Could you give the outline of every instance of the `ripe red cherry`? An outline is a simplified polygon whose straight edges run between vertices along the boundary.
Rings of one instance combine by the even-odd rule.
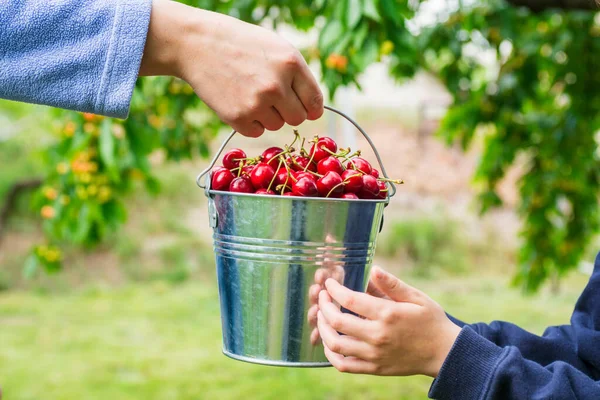
[[[272,190],[268,190],[264,188],[259,188],[261,189],[256,190],[255,194],[270,195],[275,195],[275,192]]]
[[[283,152],[283,149],[279,147],[271,147],[269,148],[268,148],[262,153],[261,158],[262,156],[262,161],[270,165],[274,165],[270,161],[277,156]]]
[[[340,197],[343,193],[344,189],[342,183],[343,181],[341,177],[338,173],[333,171],[329,171],[321,178],[317,182],[317,187],[319,194],[323,197]]]
[[[239,167],[239,162],[244,159],[247,158],[246,154],[243,150],[239,149],[232,149],[225,154],[223,158],[223,166],[230,170]]]
[[[307,178],[316,182],[316,179],[314,175],[308,172],[300,171],[294,171],[292,174],[294,181],[300,180],[302,178]]]
[[[358,196],[365,199],[376,199],[380,192],[380,188],[379,188],[377,179],[371,175],[362,175],[363,184],[363,188]]]
[[[369,162],[366,160],[360,157],[355,157],[350,160],[346,165],[346,169],[351,169],[359,171],[369,176],[372,172],[372,168]]]
[[[286,168],[280,168],[276,173],[274,184],[275,187],[286,184],[287,183],[290,187],[293,181],[292,177],[288,175],[288,172]]]
[[[311,148],[309,154],[316,163],[323,159],[331,155],[331,153],[336,153],[338,149],[336,142],[332,139],[328,137],[323,137],[318,140],[315,148],[314,143]],[[323,149],[324,146],[329,152]]]
[[[293,192],[289,191],[287,192],[285,192],[281,195],[284,196],[296,196]]]
[[[345,183],[344,187],[344,191],[348,193],[358,193],[362,190],[363,186],[362,173],[354,170],[345,170],[341,176]]]
[[[246,165],[242,167],[242,174],[248,176],[250,176],[252,172],[255,167],[254,165]]]
[[[296,156],[291,159],[289,164],[292,169],[298,171],[302,171],[305,169],[315,172],[317,171],[316,165],[314,162],[310,162],[310,159],[306,157],[302,156]]]
[[[325,158],[324,158],[318,162],[317,168],[317,172],[322,175],[324,175],[328,172],[331,171],[335,172],[340,175],[343,173],[344,169],[342,163],[336,157],[330,156]]]
[[[319,192],[315,181],[306,177],[302,177],[302,178],[295,182],[292,187],[292,192],[295,196],[308,197],[317,197]]]
[[[214,172],[213,172],[211,180],[211,189],[219,191],[226,191],[235,177],[228,169],[222,168]]]
[[[253,186],[258,189],[261,188],[266,188],[270,186],[275,174],[274,168],[267,164],[262,162],[254,167],[250,175],[250,178]]]
[[[354,193],[349,193],[351,192],[342,194],[341,198],[346,199],[359,199],[359,197]]]
[[[380,199],[386,199],[388,194],[388,187],[386,183],[382,181],[378,181],[377,183],[380,190],[378,195],[377,198]]]
[[[254,188],[249,178],[245,177],[236,177],[231,183],[229,189],[231,192],[244,193],[252,193],[254,192]]]
[[[380,174],[378,170],[373,168],[371,174],[373,176],[376,178],[379,178],[380,176]]]

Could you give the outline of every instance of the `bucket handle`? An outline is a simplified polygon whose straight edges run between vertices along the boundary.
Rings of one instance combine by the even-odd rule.
[[[386,172],[381,158],[373,142],[366,132],[351,118],[346,114],[332,107],[325,105],[324,108],[343,117],[353,125],[365,138],[371,147],[377,159],[382,174],[386,179],[390,179]],[[236,130],[233,130],[221,145],[208,167],[199,174],[196,180],[197,185],[203,189],[207,188],[201,184],[201,179],[213,168],[225,147],[237,132]],[[393,182],[387,182],[391,185],[391,190],[389,194],[390,198],[394,196],[396,192],[396,188]]]

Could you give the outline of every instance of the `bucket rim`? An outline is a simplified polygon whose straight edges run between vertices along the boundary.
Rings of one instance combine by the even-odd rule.
[[[219,191],[210,189],[205,191],[208,196],[212,195],[233,196],[256,198],[261,199],[265,198],[278,199],[284,201],[316,201],[339,202],[368,203],[381,203],[388,204],[390,199],[388,195],[385,199],[346,199],[342,198],[320,197],[283,196],[279,195],[264,195],[262,194],[258,195],[254,193],[244,193],[225,191]]]

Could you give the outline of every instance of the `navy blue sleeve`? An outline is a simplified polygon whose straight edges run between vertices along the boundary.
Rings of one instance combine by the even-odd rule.
[[[500,347],[478,334],[466,325],[461,331],[430,390],[429,398],[440,400],[497,400],[548,399],[562,400],[575,399],[600,399],[600,382],[596,381],[569,364],[561,361],[544,366],[525,358],[515,346]]]
[[[542,336],[535,335],[513,324],[506,322],[495,321],[489,324],[480,323],[468,325],[473,330],[493,343],[501,347],[512,346],[516,347],[524,358],[542,365],[547,366],[555,362],[564,362],[574,367],[595,380],[600,379],[600,264],[599,257],[597,257],[593,274],[578,301],[573,312],[570,325],[556,326],[547,328]],[[467,324],[450,316],[453,322],[462,327]]]
[[[146,39],[151,11],[151,0],[55,0],[51,1],[29,0],[0,0],[0,98],[46,105],[122,118],[127,116],[131,97],[138,74]]]

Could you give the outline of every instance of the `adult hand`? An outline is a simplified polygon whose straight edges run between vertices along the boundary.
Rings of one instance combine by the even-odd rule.
[[[228,16],[194,8],[170,0],[154,0],[146,46],[139,75],[172,75],[182,78],[192,86],[200,98],[219,115],[221,119],[243,135],[254,137],[260,136],[266,130],[278,130],[286,123],[296,126],[307,119],[314,120],[323,114],[323,94],[299,51],[275,33],[261,27],[246,23]]]
[[[410,286],[378,267],[373,267],[369,289],[370,294],[351,291],[330,278],[325,282],[326,290],[319,294],[318,329],[324,344],[326,356],[335,368],[342,372],[365,374],[402,376],[420,374],[436,377],[461,329],[450,321],[442,308],[434,301],[422,292]],[[364,318],[341,312],[333,300],[345,308],[356,313]]]

